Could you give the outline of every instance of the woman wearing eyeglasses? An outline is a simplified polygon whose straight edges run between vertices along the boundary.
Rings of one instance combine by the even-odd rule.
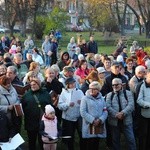
[[[99,148],[99,139],[101,138],[105,138],[106,136],[105,121],[107,117],[108,114],[107,113],[106,104],[100,92],[101,88],[100,82],[94,81],[89,85],[89,90],[87,90],[86,94],[82,99],[81,101],[80,112],[83,120],[82,125],[82,137],[84,141],[85,149],[86,150],[92,150],[90,149],[98,150]]]
[[[133,131],[133,126],[132,113],[134,109],[134,103],[133,96],[131,92],[127,90],[123,90],[122,80],[118,78],[114,78],[112,81],[112,84],[113,92],[108,93],[107,97],[106,98],[106,103],[109,115],[108,116],[108,122],[111,128],[112,140],[112,149],[115,150],[120,150],[121,148],[120,140],[121,138],[121,132],[123,131],[124,134],[127,142],[128,148],[128,150],[136,150],[136,146],[135,139]]]

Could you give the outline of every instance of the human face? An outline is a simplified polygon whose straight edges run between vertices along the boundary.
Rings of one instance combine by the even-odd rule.
[[[72,89],[75,88],[75,82],[71,83],[68,84],[68,89]]]
[[[16,75],[13,70],[9,69],[7,69],[6,76],[10,78],[11,80],[12,82],[16,76]]]
[[[118,66],[113,65],[115,66],[111,66],[111,71],[113,74],[118,75],[120,72],[120,67]]]
[[[40,66],[38,64],[35,69],[32,70],[36,73],[39,73],[40,69]]]
[[[68,55],[66,54],[63,55],[63,60],[67,60],[68,59]]]
[[[2,66],[0,66],[0,74],[6,74],[6,66],[5,68],[2,64]]]
[[[47,118],[52,119],[56,118],[55,117],[55,112],[54,111],[52,112],[45,116],[47,116]]]
[[[55,77],[55,72],[51,70],[50,70],[46,72],[46,77],[49,78],[54,79]]]
[[[99,92],[99,90],[92,86],[89,87],[89,92],[91,96],[97,96]]]
[[[146,75],[146,70],[144,70],[146,69],[142,70],[137,73],[137,77],[142,78],[140,79],[144,79]]]
[[[102,72],[98,74],[100,79],[104,79],[105,75],[104,72]]]
[[[81,69],[85,70],[87,67],[87,62],[85,62],[81,65]]]
[[[16,57],[14,60],[16,64],[21,64],[22,62],[22,58],[20,57]]]
[[[113,81],[112,83],[113,91],[115,91],[116,92],[121,90],[122,88],[122,84],[116,81]]]
[[[40,89],[39,85],[34,81],[33,80],[30,84],[31,88],[32,91],[36,91]]]
[[[127,63],[127,68],[128,70],[132,70],[133,66],[133,62],[131,61]]]
[[[111,66],[111,62],[107,60],[105,60],[104,63],[104,67],[106,68],[110,68]]]

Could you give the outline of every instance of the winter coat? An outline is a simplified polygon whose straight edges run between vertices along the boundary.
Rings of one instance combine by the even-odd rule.
[[[4,112],[0,111],[0,142],[8,142],[9,140],[9,138],[11,138],[15,135],[15,131],[13,129],[12,123],[11,122],[7,116]]]
[[[60,95],[58,105],[58,107],[61,111],[62,109],[62,118],[66,120],[73,121],[77,121],[77,120],[80,116],[80,103],[78,103],[78,100],[81,100],[84,95],[82,91],[78,89],[74,88],[76,89],[63,89],[61,94]],[[70,102],[74,102],[74,106],[72,107],[70,107]]]
[[[123,90],[121,90],[120,92],[119,90],[119,95],[121,106],[121,110],[122,108],[121,112],[125,113],[124,114],[123,124],[126,125],[128,125],[132,123],[132,113],[134,109],[134,102],[132,93],[130,91],[126,90],[127,100],[125,97]],[[111,92],[107,94],[106,100],[106,104],[108,112],[108,121],[110,125],[117,126],[118,120],[115,116],[117,115],[115,114],[119,112],[119,105],[117,93],[114,93],[113,99],[112,96],[111,98],[112,92]],[[112,101],[111,99],[112,97]]]
[[[102,88],[101,92],[103,96],[104,96],[110,92],[113,91],[112,85],[112,81],[114,78],[118,78],[122,80],[122,84],[123,82],[126,86],[126,89],[129,90],[128,81],[126,77],[120,74],[116,75],[111,72],[111,74],[107,76],[105,80],[104,85]]]
[[[86,93],[86,96],[83,97],[81,101],[80,112],[83,119],[82,126],[82,137],[85,138],[101,137],[104,138],[106,137],[106,130],[104,125],[104,132],[101,134],[90,134],[89,126],[94,120],[98,118],[99,119],[101,120],[103,124],[104,124],[108,114],[107,112],[106,105],[105,101],[100,92],[99,95],[95,98],[89,94],[88,90]]]
[[[7,114],[8,117],[11,118],[11,112],[12,111],[8,110],[8,106],[10,105],[19,104],[20,102],[18,98],[18,95],[14,87],[12,86],[11,86],[9,91],[5,89],[5,88],[0,85],[0,111],[1,111]]]
[[[150,85],[149,85],[144,81],[145,82],[141,85],[138,97],[137,102],[141,107],[141,115],[145,118],[150,118]]]
[[[55,116],[54,120],[50,120],[44,117],[44,116],[43,114],[42,119],[40,126],[40,132],[42,136],[42,141],[45,143],[53,143],[54,141],[49,140],[49,138],[45,136],[48,135],[52,137],[56,137],[54,138],[58,137],[58,131],[57,126],[58,128],[57,121],[57,117]]]
[[[45,107],[47,104],[51,104],[50,96],[48,92],[44,89],[40,89],[36,91],[32,91],[30,88],[30,90],[26,92],[22,99],[22,105],[24,113],[24,119],[25,125],[25,129],[29,131],[38,131],[39,129],[39,125],[41,118],[41,114],[43,110],[44,113]],[[38,103],[36,101],[33,95],[35,94],[37,96],[39,103],[40,101],[41,108],[40,108]]]
[[[76,47],[77,47],[76,43],[68,43],[67,49],[70,57],[72,58],[76,51]]]

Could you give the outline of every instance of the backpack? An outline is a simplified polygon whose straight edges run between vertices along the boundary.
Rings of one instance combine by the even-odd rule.
[[[126,90],[123,90],[124,96],[128,103],[128,99],[127,95]],[[111,98],[111,102],[113,98],[115,93],[113,92],[112,91]]]

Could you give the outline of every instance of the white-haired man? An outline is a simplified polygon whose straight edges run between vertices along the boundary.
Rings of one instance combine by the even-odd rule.
[[[114,78],[112,81],[112,83],[113,91],[108,94],[106,98],[106,104],[108,111],[108,122],[111,128],[112,138],[112,146],[114,150],[120,150],[121,148],[120,140],[121,136],[121,132],[123,129],[123,132],[127,141],[128,149],[136,150],[136,145],[133,130],[133,126],[132,113],[134,109],[134,102],[132,93],[130,91],[123,89],[122,80],[118,78]]]

